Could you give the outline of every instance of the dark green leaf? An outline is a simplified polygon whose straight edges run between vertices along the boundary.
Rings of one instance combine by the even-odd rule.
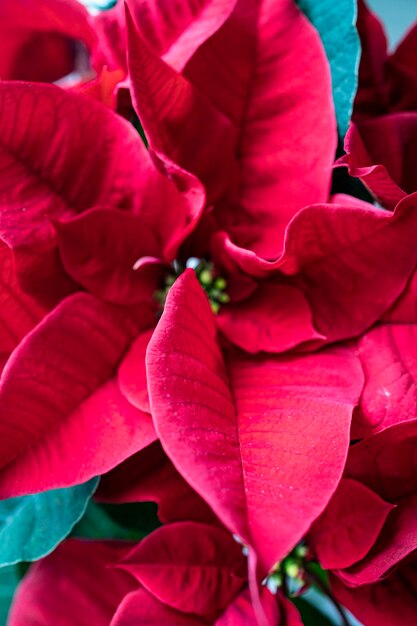
[[[18,566],[14,565],[0,569],[0,624],[6,624],[7,620],[7,617],[12,599],[16,588],[21,578]]]
[[[49,553],[68,535],[75,524],[83,515],[88,503],[98,484],[99,478],[94,478],[86,483],[69,488],[53,490],[38,494],[13,498],[0,501],[0,566],[10,565],[23,561],[34,561]]]

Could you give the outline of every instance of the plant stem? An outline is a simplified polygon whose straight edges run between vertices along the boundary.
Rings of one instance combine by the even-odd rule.
[[[306,566],[305,570],[308,575],[313,583],[326,595],[333,604],[340,616],[343,624],[343,626],[351,626],[351,625],[342,607],[335,597],[331,591],[321,579],[312,571]]]

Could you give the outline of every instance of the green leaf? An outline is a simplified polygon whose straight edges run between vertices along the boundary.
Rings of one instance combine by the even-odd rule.
[[[100,504],[90,501],[85,513],[81,519],[73,529],[71,536],[81,538],[123,540],[139,541],[161,525],[156,515],[157,509],[156,505],[150,502],[118,504],[119,505]]]
[[[348,128],[353,108],[353,103],[357,88],[359,63],[360,59],[360,42],[356,27],[357,11],[357,5],[356,0],[297,0],[297,4],[316,28],[321,38],[330,64],[333,87],[333,95],[340,137],[343,138]]]
[[[292,601],[297,608],[301,616],[303,624],[306,626],[335,626],[339,623],[333,620],[326,616],[324,612],[320,611],[318,607],[314,606],[304,598],[293,598]]]
[[[69,488],[53,490],[38,494],[18,497],[0,501],[0,567],[26,561],[34,561],[48,554],[68,535],[75,524],[82,516],[92,495],[97,487],[99,479],[95,478],[86,483]]]
[[[18,566],[14,565],[14,566],[7,567],[0,569],[0,624],[6,624],[9,610],[13,596],[17,586],[20,581],[21,577]]]
[[[71,536],[81,538],[123,540],[141,540],[145,535],[139,531],[124,526],[114,521],[106,512],[103,507],[90,500],[90,502],[83,517],[73,529]]]

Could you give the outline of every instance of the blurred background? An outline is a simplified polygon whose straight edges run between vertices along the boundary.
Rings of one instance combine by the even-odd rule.
[[[385,25],[386,31],[389,38],[390,48],[394,48],[413,21],[417,20],[417,0],[368,0],[369,7],[382,18]]]

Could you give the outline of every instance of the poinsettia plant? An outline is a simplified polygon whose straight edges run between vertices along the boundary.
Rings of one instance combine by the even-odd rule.
[[[121,0],[90,12],[77,0],[3,0],[0,5],[0,595],[7,626],[92,626],[280,626],[319,625],[412,626],[417,616],[416,440],[417,436],[417,183],[414,155],[417,124],[416,28],[412,28],[395,51],[389,55],[383,26],[362,0]]]

